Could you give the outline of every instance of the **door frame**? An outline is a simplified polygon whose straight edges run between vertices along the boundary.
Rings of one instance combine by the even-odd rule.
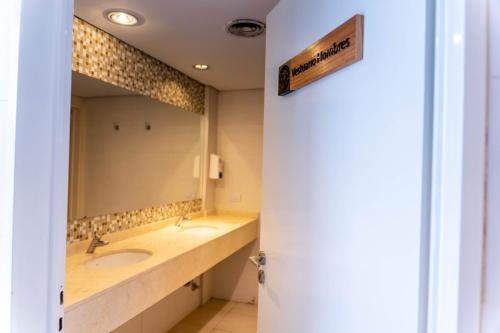
[[[60,294],[64,284],[67,213],[67,191],[71,73],[73,1],[61,0],[7,0],[7,6],[12,5],[10,13],[14,24],[9,27],[8,34],[12,47],[8,65],[10,72],[7,83],[9,94],[7,102],[8,108],[8,122],[0,122],[0,130],[8,135],[0,143],[0,155],[10,167],[0,173],[1,181],[6,187],[0,186],[3,210],[1,236],[9,256],[0,256],[2,268],[7,268],[6,279],[1,280],[0,290],[7,295],[5,302],[7,321],[0,324],[3,332],[58,332],[64,310]]]
[[[486,146],[488,45],[487,10],[487,0],[436,0],[435,41],[435,57],[432,184],[431,203],[431,224],[428,321],[427,333],[481,332],[482,251],[484,226]]]
[[[10,87],[17,85],[17,67],[20,11],[20,1],[0,2],[0,37],[4,47],[0,52],[0,80],[5,81],[0,83],[0,208],[0,326],[0,332],[11,332],[11,326],[12,245],[12,241],[14,186],[14,174],[16,111],[15,104],[17,90]]]
[[[71,49],[73,2],[64,0],[22,0],[19,29],[18,79],[10,76],[9,83],[17,86],[16,98],[8,101],[13,119],[0,125],[8,136],[0,141],[2,157],[11,162],[15,152],[15,168],[1,170],[0,176],[7,186],[1,190],[2,208],[7,208],[5,228],[1,229],[2,237],[11,248],[11,257],[0,256],[2,267],[12,267],[11,273],[12,279],[1,279],[0,291],[11,290],[12,332],[28,331],[32,324],[40,331],[42,327],[48,332],[58,332],[58,318],[63,317],[63,307],[59,301],[59,293],[64,283],[68,167]],[[483,238],[486,99],[487,0],[437,0],[436,12],[435,77],[434,82],[433,153],[429,290],[428,333],[480,332],[481,263]],[[39,77],[44,77],[44,84],[40,85]]]

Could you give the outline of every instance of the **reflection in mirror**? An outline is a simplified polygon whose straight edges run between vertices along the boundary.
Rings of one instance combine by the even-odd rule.
[[[201,146],[200,142],[201,120],[200,115],[136,94],[121,88],[77,73],[73,73],[72,92],[70,173],[68,218],[75,219],[164,205],[164,204],[200,198],[199,176],[196,165],[199,161]]]

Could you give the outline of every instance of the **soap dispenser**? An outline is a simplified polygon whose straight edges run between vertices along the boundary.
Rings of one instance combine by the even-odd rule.
[[[210,154],[210,158],[209,177],[211,179],[222,179],[223,177],[223,164],[221,159],[219,155],[214,154]]]

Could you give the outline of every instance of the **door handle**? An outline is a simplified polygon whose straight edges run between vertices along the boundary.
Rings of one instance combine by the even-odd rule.
[[[257,256],[253,256],[249,257],[249,259],[257,268],[261,268],[259,267],[262,266],[266,264],[266,259],[265,252],[263,251],[259,251],[259,253]]]
[[[252,256],[248,259],[257,267],[258,271],[258,280],[259,284],[263,284],[265,281],[265,273],[262,267],[266,264],[266,257],[265,252],[261,251],[258,252],[260,253],[256,256]]]

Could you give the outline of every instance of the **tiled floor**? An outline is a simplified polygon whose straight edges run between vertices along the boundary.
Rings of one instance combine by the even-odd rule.
[[[216,299],[213,299],[205,305],[196,310],[189,315],[175,327],[167,333],[256,333],[257,329],[257,306],[255,305],[225,301]]]

